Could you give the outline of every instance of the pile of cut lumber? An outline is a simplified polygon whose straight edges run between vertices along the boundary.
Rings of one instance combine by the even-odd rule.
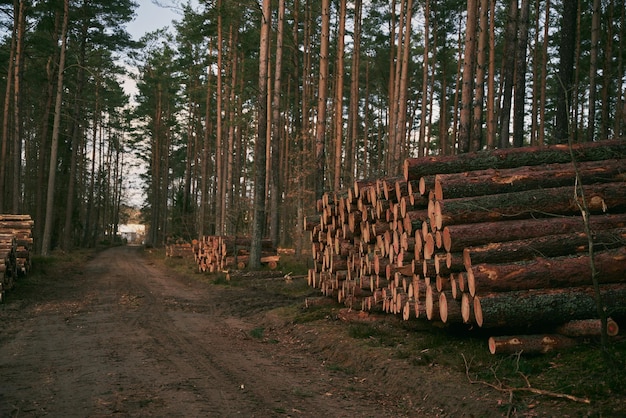
[[[20,215],[0,214],[0,300],[3,300],[5,291],[12,288],[17,277],[26,275],[30,269],[31,265],[31,253],[33,249],[33,242],[32,231],[34,222],[29,215]]]
[[[165,253],[166,257],[187,258],[194,258],[194,250],[197,246],[197,240],[193,240],[193,243],[182,242],[178,242],[167,244],[165,248]]]
[[[205,236],[200,240],[194,243],[194,252],[195,258],[199,271],[204,272],[213,272],[224,271],[232,268],[239,269],[245,269],[249,262],[251,241],[251,237],[229,236]],[[276,248],[270,239],[264,239],[261,243],[261,263],[272,269],[276,269],[280,257]]]
[[[305,222],[304,228],[311,232],[314,267],[309,272],[309,284],[351,307],[400,314],[406,319],[416,316],[447,323],[469,324],[484,328],[535,329],[561,325],[570,321],[598,318],[592,285],[588,238],[579,205],[582,201],[581,189],[575,188],[576,172],[590,213],[589,224],[592,233],[595,266],[605,309],[614,317],[626,317],[626,142],[621,139],[569,146],[563,145],[495,150],[449,156],[432,156],[405,160],[401,177],[357,181],[349,190],[326,193],[318,202],[318,216]]]

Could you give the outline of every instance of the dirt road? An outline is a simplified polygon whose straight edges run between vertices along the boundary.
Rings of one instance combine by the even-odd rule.
[[[68,274],[66,278],[39,288],[42,292],[32,304],[9,300],[4,307],[0,363],[0,416],[170,416],[258,416],[341,416],[394,415],[393,409],[386,410],[374,397],[353,398],[344,396],[336,388],[349,386],[337,380],[349,377],[334,375],[305,353],[283,353],[278,345],[263,343],[249,336],[250,325],[226,312],[219,293],[202,282],[182,279],[152,264],[141,256],[138,248],[121,247],[102,252],[85,266],[82,275]]]
[[[507,402],[507,395],[469,384],[463,371],[412,355],[411,362],[383,349],[370,350],[367,344],[357,346],[345,337],[345,328],[335,321],[300,325],[271,318],[268,309],[295,304],[294,300],[260,289],[220,286],[176,272],[145,256],[142,248],[120,247],[100,252],[86,264],[74,266],[59,277],[58,271],[35,280],[26,278],[0,307],[0,417],[89,417],[114,416],[205,417],[367,417],[498,416],[508,412],[499,406]],[[559,403],[535,402],[534,409],[525,411],[524,416],[549,416],[559,410]],[[331,337],[320,327],[331,327],[337,332]],[[255,329],[267,333],[261,338],[254,336]],[[392,347],[393,353],[402,353],[401,347]]]

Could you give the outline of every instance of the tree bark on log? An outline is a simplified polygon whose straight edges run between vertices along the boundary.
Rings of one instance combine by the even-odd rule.
[[[491,354],[514,354],[520,352],[523,354],[543,354],[555,350],[572,347],[577,344],[574,339],[561,335],[519,335],[517,336],[500,336],[490,337],[488,341],[489,350]]]
[[[601,334],[601,321],[598,319],[583,319],[579,320],[572,320],[557,327],[555,331],[559,334],[571,337],[599,337]],[[619,325],[611,318],[607,318],[607,336],[612,337],[617,336],[619,332]]]
[[[572,320],[592,318],[597,315],[597,309],[594,292],[591,286],[569,288],[533,290],[510,292],[491,293],[473,297],[473,309],[476,325],[485,328],[505,327],[528,328],[535,326],[557,326]],[[599,285],[603,304],[608,316],[617,317],[626,317],[626,283]]]
[[[560,144],[544,147],[530,147],[499,149],[450,155],[429,156],[405,159],[403,169],[405,181],[417,180],[426,175],[444,174],[487,169],[491,168],[498,169],[538,165],[552,163],[571,163],[571,156],[568,144]],[[617,158],[620,159],[626,157],[626,139],[616,139],[589,143],[574,144],[572,148],[576,161],[597,161]]]
[[[465,247],[462,257],[466,270],[473,264],[490,263],[495,264],[534,259],[536,257],[556,257],[584,253],[588,253],[589,243],[587,235],[583,232],[577,232],[568,234],[548,235],[514,241],[494,242],[480,246]],[[594,251],[601,251],[618,248],[626,245],[626,228],[611,229],[595,231],[593,235]]]
[[[504,264],[479,264],[474,266],[467,272],[468,290],[471,295],[493,292],[504,292],[534,289],[561,288],[581,286],[591,283],[590,257],[586,255],[549,258],[540,258],[527,262],[520,262]],[[596,252],[594,258],[599,283],[614,283],[623,282],[626,269],[626,247],[621,247],[616,249]]]
[[[508,169],[490,169],[465,172],[433,175],[423,177],[419,184],[423,183],[424,191],[442,189],[442,194],[445,199],[497,194],[558,187],[571,186],[575,185],[576,173],[573,164],[569,162],[536,166],[527,166]],[[626,159],[613,159],[600,161],[581,162],[577,166],[581,184],[587,185],[591,184],[624,181],[626,177]]]
[[[450,252],[461,252],[467,247],[483,245],[494,242],[502,242],[526,239],[548,235],[554,235],[570,233],[580,233],[585,231],[582,216],[572,217],[546,218],[502,221],[452,225],[444,227],[444,231],[449,234],[451,240]],[[626,228],[626,214],[604,214],[589,216],[589,223],[591,230],[595,231],[616,228]]]
[[[575,215],[580,214],[580,210],[574,198],[574,186],[546,189],[538,189],[521,192],[507,193],[466,198],[450,199],[439,202],[440,212],[435,214],[438,224],[446,225],[463,224],[516,219],[541,218],[563,215]],[[626,209],[626,182],[614,182],[583,187],[589,211],[594,214],[611,213],[623,213]]]

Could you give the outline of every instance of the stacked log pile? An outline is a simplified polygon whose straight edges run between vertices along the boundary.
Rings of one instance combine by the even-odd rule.
[[[463,323],[485,328],[532,329],[549,325],[556,327],[569,321],[598,318],[591,281],[589,243],[579,205],[581,197],[574,187],[577,171],[590,213],[589,223],[593,239],[597,276],[607,313],[626,318],[626,140],[611,140],[569,147],[561,145],[538,148],[519,148],[446,156],[406,159],[401,177],[358,181],[346,191],[326,193],[318,203],[319,217],[306,221],[304,228],[311,232],[314,267],[309,272],[309,284],[351,307],[401,314],[404,318],[421,317],[446,323]],[[572,164],[572,154],[578,163]]]
[[[174,243],[167,244],[165,248],[165,253],[166,257],[187,258],[194,258],[194,250],[197,246],[197,242],[195,239],[192,243],[182,242],[178,241]]]
[[[31,265],[31,253],[33,249],[33,242],[32,231],[34,223],[29,215],[14,215],[0,214],[0,300],[4,299],[4,292],[12,288],[17,277],[26,275],[30,269]]]
[[[239,269],[245,269],[249,262],[250,254],[251,238],[247,237],[223,236],[204,236],[202,239],[194,243],[194,256],[200,272],[213,272],[224,271],[232,268]],[[261,243],[261,263],[274,270],[277,267],[280,257],[276,248],[270,239],[264,239]]]

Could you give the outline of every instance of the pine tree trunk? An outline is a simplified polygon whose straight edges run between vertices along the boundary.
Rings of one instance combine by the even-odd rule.
[[[223,33],[222,0],[217,0],[217,10],[218,14],[217,21],[218,28],[217,29],[218,34],[217,47],[217,75],[216,98],[216,141],[215,158],[216,164],[215,171],[216,190],[215,202],[216,235],[223,235],[225,232],[225,215],[224,211],[225,193],[225,179],[223,143],[223,123],[222,118],[223,108],[223,79],[222,72],[224,56]]]
[[[428,96],[427,93],[429,89],[428,82],[429,62],[430,26],[430,0],[425,0],[424,5],[424,44],[422,78],[422,88],[420,124],[419,135],[418,156],[423,156],[426,143],[426,120],[428,104],[427,101]],[[442,131],[440,128],[440,135],[442,135]],[[432,91],[434,86],[430,86]]]
[[[483,130],[483,106],[484,102],[486,65],[487,59],[486,59],[488,35],[488,4],[489,0],[480,0],[479,9],[479,31],[475,80],[475,93],[472,120],[471,144],[470,149],[476,151],[482,148]]]
[[[14,79],[13,86],[13,120],[13,153],[12,200],[11,211],[15,214],[20,213],[21,183],[21,161],[22,151],[21,104],[21,89],[20,85],[22,77],[23,54],[26,18],[26,0],[20,0],[17,22],[16,39],[16,45],[13,75]]]
[[[14,61],[17,38],[16,30],[17,24],[14,24],[14,29],[12,34],[10,51],[9,56],[9,64],[7,70],[6,86],[3,111],[1,143],[0,148],[0,212],[4,213],[5,209],[5,193],[6,169],[9,165],[7,160],[8,150],[8,144],[9,138],[8,134],[9,128],[9,117],[11,97],[11,92],[13,88],[13,81]],[[17,20],[17,12],[15,18]]]
[[[266,219],[265,204],[265,180],[268,110],[267,106],[268,100],[268,80],[271,13],[270,8],[271,4],[270,0],[263,0],[262,16],[259,55],[259,89],[257,105],[258,109],[258,134],[255,145],[255,177],[254,212],[249,268],[256,269],[260,268],[261,248],[261,241],[263,236]]]
[[[566,143],[570,135],[570,119],[572,99],[571,91],[573,79],[575,43],[576,37],[578,31],[576,20],[578,9],[578,1],[564,1],[561,19],[558,78],[559,82],[557,86],[556,109],[556,127],[555,138],[558,143]]]
[[[328,91],[329,64],[330,20],[330,0],[322,0],[322,20],[318,90],[316,123],[315,134],[315,156],[316,166],[315,197],[320,199],[324,192],[325,176],[325,166],[326,162],[325,149],[327,101]]]
[[[51,151],[47,193],[46,213],[44,231],[42,239],[42,247],[41,252],[43,256],[47,256],[50,250],[54,218],[54,201],[57,161],[58,146],[61,117],[62,98],[66,48],[67,44],[67,37],[69,14],[69,0],[64,0],[63,24],[61,32],[61,49],[59,59],[59,67],[55,105],[55,113],[53,126]]]
[[[461,103],[458,150],[462,153],[466,153],[470,151],[471,141],[471,113],[474,94],[474,86],[473,86],[476,43],[477,24],[478,16],[477,17],[478,4],[478,0],[468,0],[467,5],[467,21],[465,35],[465,44],[463,64]]]
[[[333,190],[340,190],[342,186],[341,182],[342,174],[343,127],[343,96],[344,76],[345,32],[346,10],[346,0],[340,0],[339,10],[337,47],[336,51],[337,57],[335,73],[335,94],[333,112],[333,119],[334,123],[333,136],[334,149]]]
[[[601,9],[601,0],[593,0],[592,11],[591,44],[590,52],[589,97],[587,132],[585,140],[590,142],[594,141],[595,134],[596,106],[596,99],[597,95],[596,88],[596,80],[598,65],[599,33],[600,29]]]
[[[530,0],[521,0],[521,4],[519,13],[515,61],[515,83],[514,94],[513,125],[513,146],[520,147],[524,146],[524,139],[525,131],[524,126],[526,94],[527,50],[529,19]]]
[[[489,0],[490,7],[489,24],[489,61],[488,80],[487,113],[487,149],[493,149],[496,144],[496,125],[497,121],[495,101],[495,6],[496,0]]]
[[[508,16],[505,35],[505,51],[503,55],[504,64],[503,65],[503,89],[500,109],[499,144],[500,148],[508,148],[510,144],[510,133],[509,124],[511,109],[511,98],[513,94],[515,63],[516,40],[518,11],[518,0],[510,0],[508,8]]]
[[[276,50],[272,108],[272,123],[271,158],[270,171],[271,175],[270,186],[270,226],[269,230],[272,241],[276,247],[279,242],[279,228],[280,216],[282,212],[281,208],[279,195],[281,188],[281,175],[283,171],[279,169],[282,139],[281,130],[281,105],[280,101],[282,81],[282,63],[284,31],[285,0],[279,0],[278,18],[276,40]]]
[[[547,73],[548,50],[549,38],[550,16],[550,0],[546,0],[545,9],[545,19],[543,37],[543,41],[541,65],[541,80],[542,80],[540,89],[539,110],[539,121],[538,144],[540,147],[546,145],[545,134],[546,111]]]

